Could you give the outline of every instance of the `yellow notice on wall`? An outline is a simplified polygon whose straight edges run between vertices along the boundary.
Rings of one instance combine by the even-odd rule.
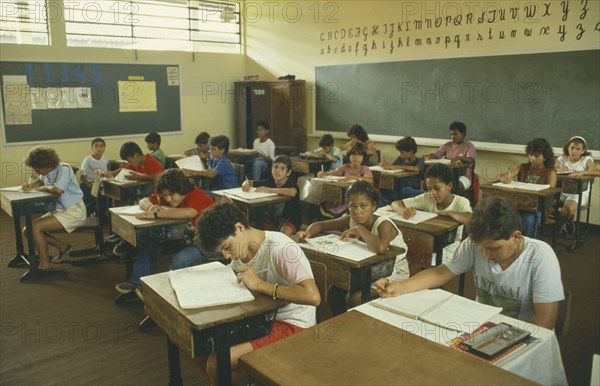
[[[119,105],[119,112],[144,112],[157,111],[156,89],[156,85],[154,81],[118,81]]]

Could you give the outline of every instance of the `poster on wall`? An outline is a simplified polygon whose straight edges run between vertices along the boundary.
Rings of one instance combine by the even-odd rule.
[[[3,97],[5,117],[5,124],[20,125],[27,125],[32,123],[31,104],[29,93],[29,88],[26,76],[18,75],[3,75]]]
[[[119,112],[148,112],[157,111],[156,84],[154,81],[132,81],[118,81],[119,108]]]

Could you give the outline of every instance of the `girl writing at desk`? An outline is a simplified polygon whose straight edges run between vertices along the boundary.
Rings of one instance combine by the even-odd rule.
[[[590,153],[587,149],[587,144],[585,139],[580,136],[573,136],[563,147],[563,155],[557,158],[555,162],[555,168],[558,173],[571,172],[569,176],[578,176],[593,175],[598,172]],[[579,200],[578,194],[561,193],[561,200],[564,204],[560,212],[560,218],[561,232],[573,236],[575,228],[573,221],[573,216],[577,211]],[[588,184],[588,189],[582,192],[582,197],[581,206],[587,205],[589,198],[590,188]]]
[[[371,250],[380,253],[387,251],[390,245],[396,246],[404,249],[404,252],[396,257],[393,272],[389,280],[403,280],[409,277],[409,270],[406,258],[406,252],[408,248],[399,229],[389,218],[382,216],[377,218],[374,214],[380,198],[379,193],[371,184],[365,181],[358,181],[351,185],[346,194],[346,201],[350,215],[330,220],[313,223],[306,230],[297,233],[298,239],[304,241],[315,235],[325,231],[332,231],[336,230],[343,231],[341,235],[342,239],[354,238],[363,240]],[[332,286],[329,292],[331,308],[334,315],[345,312],[349,308],[359,305],[361,295],[359,290],[349,295],[343,290]],[[376,293],[372,291],[372,297],[376,297]]]
[[[47,213],[33,222],[32,227],[35,247],[40,259],[39,269],[51,269],[48,246],[50,244],[58,249],[59,255],[55,259],[59,262],[71,249],[71,245],[64,243],[50,233],[65,229],[68,233],[85,224],[86,216],[86,209],[83,200],[83,195],[71,166],[65,163],[61,163],[58,155],[54,149],[44,146],[33,147],[25,160],[25,164],[41,177],[34,181],[22,185],[22,191],[29,191],[33,189],[58,195],[58,200],[55,211]]]
[[[525,151],[528,156],[529,162],[520,164],[516,170],[510,170],[500,176],[500,180],[504,183],[510,183],[515,176],[519,182],[523,182],[535,184],[548,184],[550,188],[556,187],[557,179],[557,174],[554,168],[554,154],[551,146],[547,140],[543,138],[537,138],[527,143]],[[537,225],[541,220],[542,214],[541,210],[536,213],[520,211],[522,220],[522,231],[525,236],[535,238],[537,230]]]

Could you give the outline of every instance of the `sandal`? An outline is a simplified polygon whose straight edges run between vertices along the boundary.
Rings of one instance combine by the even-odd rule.
[[[63,257],[66,257],[70,253],[72,249],[72,245],[71,244],[67,244],[66,248],[62,251],[59,251],[59,255],[51,259],[51,262],[54,263],[60,263],[64,261],[66,261],[66,259],[63,260]]]

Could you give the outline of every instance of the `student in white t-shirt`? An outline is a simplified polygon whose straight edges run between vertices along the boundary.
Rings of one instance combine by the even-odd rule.
[[[253,181],[260,181],[262,173],[269,169],[271,163],[275,156],[275,143],[269,138],[270,128],[268,121],[258,121],[256,125],[256,133],[257,137],[253,143],[253,150],[255,150],[259,153],[254,160],[253,165]]]
[[[484,197],[476,206],[469,226],[470,237],[462,242],[451,260],[442,265],[421,272],[405,281],[376,285],[377,292],[383,297],[393,297],[424,289],[440,287],[459,275],[472,270],[478,302],[503,308],[502,314],[550,329],[554,328],[557,318],[559,303],[564,297],[560,268],[556,255],[550,246],[542,241],[525,237],[521,232],[521,218],[517,209],[507,199],[500,197]]]
[[[557,158],[555,162],[555,167],[557,172],[578,172],[577,175],[594,175],[598,170],[592,158],[590,157],[591,153],[587,149],[587,144],[585,139],[580,136],[573,136],[563,147],[563,155]],[[561,202],[564,203],[560,213],[560,224],[564,232],[572,236],[574,235],[574,231],[573,216],[577,211],[579,200],[579,196],[575,194],[561,193]],[[582,192],[582,205],[587,205],[589,198],[590,188],[588,185],[588,189]]]
[[[221,203],[205,210],[197,221],[199,248],[206,253],[216,251],[220,252],[224,258],[233,260],[230,266],[237,274],[238,282],[244,284],[249,290],[288,301],[287,305],[279,309],[270,335],[231,347],[232,384],[236,384],[236,372],[240,356],[293,334],[316,324],[316,307],[321,303],[320,295],[314,280],[310,264],[301,248],[287,236],[278,232],[264,231],[250,227],[244,213],[232,203]],[[201,368],[205,368],[208,375],[214,380],[217,370],[217,359],[214,353],[209,356],[198,358]]]
[[[453,171],[449,166],[442,164],[433,164],[427,170],[425,174],[425,184],[428,192],[412,198],[395,201],[391,204],[393,210],[399,213],[405,218],[409,219],[415,215],[417,210],[448,216],[461,223],[466,224],[470,221],[472,211],[470,205],[469,200],[464,197],[452,194],[452,190],[454,186],[455,182]],[[462,239],[463,225],[457,231],[457,235],[454,243],[444,248],[443,255],[443,259],[447,259],[452,256],[454,251]]]
[[[81,179],[80,187],[84,195],[83,200],[85,204],[88,215],[92,213],[96,213],[96,198],[92,196],[91,192],[94,182],[104,175],[108,170],[108,159],[104,154],[106,146],[105,141],[101,138],[94,138],[91,144],[92,150],[92,154],[85,157],[81,164],[80,180]],[[102,205],[103,200],[99,201]],[[99,216],[102,214],[97,214],[95,215]]]

